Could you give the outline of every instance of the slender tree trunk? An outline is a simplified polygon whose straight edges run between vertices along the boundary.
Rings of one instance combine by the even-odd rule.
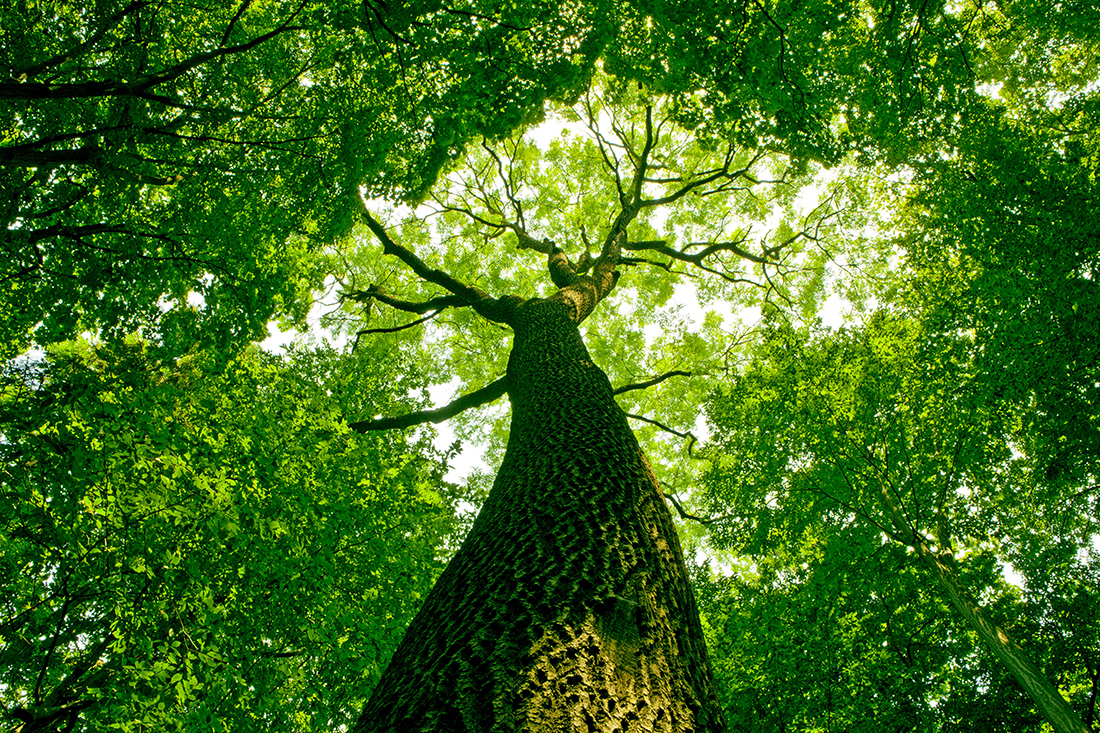
[[[1046,676],[1027,656],[1025,651],[988,617],[984,610],[971,598],[962,585],[950,564],[939,556],[924,542],[918,542],[917,550],[925,564],[933,573],[943,591],[955,608],[977,632],[985,645],[1010,672],[1025,692],[1029,695],[1056,733],[1089,733],[1089,729],[1065,699]]]
[[[675,529],[659,488],[602,371],[593,364],[565,305],[555,300],[532,300],[518,306],[513,323],[515,338],[508,371],[508,388],[513,410],[509,443],[497,480],[470,533],[415,618],[355,727],[356,733],[495,732],[725,731],[698,615]]]
[[[1025,651],[992,621],[966,590],[952,567],[954,559],[949,553],[941,555],[934,552],[920,534],[912,530],[884,484],[879,483],[881,504],[897,533],[894,538],[915,550],[923,563],[932,573],[941,589],[955,608],[975,630],[987,648],[1009,671],[1030,697],[1056,733],[1090,733],[1081,719],[1042,671],[1027,656]],[[938,540],[945,545],[949,544],[946,537]]]

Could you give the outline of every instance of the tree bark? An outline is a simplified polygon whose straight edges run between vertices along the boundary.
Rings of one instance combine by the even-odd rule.
[[[655,478],[613,396],[608,378],[591,360],[566,302],[555,299],[528,301],[517,307],[510,321],[516,335],[506,378],[513,411],[506,454],[493,488],[470,533],[416,616],[356,725],[356,733],[476,733],[589,731],[719,732],[727,730],[712,685],[712,671],[676,532]]]

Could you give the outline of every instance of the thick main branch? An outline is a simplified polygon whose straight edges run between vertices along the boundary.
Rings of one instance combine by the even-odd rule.
[[[507,377],[502,377],[488,385],[458,398],[442,408],[418,411],[399,416],[378,418],[351,423],[347,426],[353,431],[363,433],[380,430],[409,427],[430,422],[438,424],[466,410],[487,404],[503,396],[507,390]]]
[[[395,256],[422,279],[446,289],[463,301],[462,305],[472,306],[478,314],[492,321],[505,323],[509,322],[518,299],[513,297],[493,298],[479,289],[462,283],[448,273],[428,266],[410,250],[395,242],[389,235],[384,228],[370,213],[361,197],[356,195],[360,214],[368,227],[383,245],[384,254]]]

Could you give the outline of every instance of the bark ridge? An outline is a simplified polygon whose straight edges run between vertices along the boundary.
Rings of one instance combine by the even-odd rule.
[[[591,360],[566,305],[555,300],[530,300],[518,307],[512,323],[516,335],[507,376],[513,411],[508,449],[495,483],[468,537],[425,602],[360,717],[356,732],[542,732],[725,731],[702,632],[675,529],[654,477],[613,395],[608,378]]]

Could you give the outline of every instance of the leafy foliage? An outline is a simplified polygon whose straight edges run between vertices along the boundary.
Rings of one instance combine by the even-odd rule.
[[[699,404],[732,341],[722,312],[733,306],[782,307],[819,297],[825,263],[830,255],[822,242],[832,229],[835,212],[827,202],[809,212],[797,211],[792,199],[810,175],[782,154],[742,149],[732,143],[711,147],[675,125],[675,101],[604,78],[572,106],[556,106],[551,120],[561,125],[560,134],[547,142],[525,133],[497,142],[486,141],[436,185],[418,209],[386,215],[395,238],[453,276],[493,296],[546,297],[556,286],[546,274],[545,258],[556,247],[580,274],[592,271],[603,243],[618,230],[627,210],[630,224],[624,231],[612,307],[596,308],[584,324],[589,351],[617,386],[642,383],[656,375],[677,373],[656,391],[621,393],[619,402],[628,413],[640,410],[680,435],[694,429]],[[329,324],[360,333],[360,347],[416,349],[439,370],[437,378],[465,392],[503,375],[510,333],[447,300],[437,283],[426,282],[399,263],[378,256],[376,242],[350,240],[340,256],[349,264],[342,309],[329,317]],[[658,425],[646,429],[647,451],[662,469],[680,464],[685,444],[681,436],[663,446]],[[401,312],[428,313],[431,325],[421,338],[401,329],[421,322]],[[504,432],[499,422],[492,434],[494,448],[503,450]],[[671,302],[677,288],[691,293],[689,304]],[[780,225],[769,232],[764,218],[781,211]],[[485,422],[479,418],[471,429],[485,435]]]
[[[799,331],[775,319],[749,362],[714,405],[721,457],[708,482],[710,510],[723,516],[709,540],[764,558],[778,542],[798,544],[828,528],[863,527],[917,550],[924,543],[959,562],[958,571],[985,557],[1012,564],[1027,580],[1022,598],[995,591],[997,576],[986,576],[972,591],[1048,671],[1087,721],[1094,717],[1092,657],[1070,664],[1073,654],[1053,639],[1081,633],[1081,648],[1090,649],[1094,623],[1060,627],[1052,608],[1079,596],[1076,579],[1091,574],[1090,547],[1096,535],[1096,353],[1094,340],[1096,259],[1092,101],[1087,95],[1035,115],[1045,124],[1015,117],[1020,105],[983,102],[972,106],[951,155],[921,164],[892,225],[909,283],[895,278],[877,286],[878,309],[859,326],[834,333]],[[986,658],[954,652],[957,665],[969,656],[976,665],[954,680],[948,697],[929,692],[944,725],[989,730],[1007,724],[1031,730],[1041,723],[1025,702],[1011,695],[996,700],[987,690],[1006,690],[1002,669]],[[799,553],[802,562],[825,572],[822,562]],[[831,575],[838,583],[845,573],[834,568]]]
[[[817,531],[797,545],[755,558],[752,566],[742,565],[725,579],[706,571],[697,578],[704,615],[712,631],[711,649],[719,678],[725,685],[724,704],[733,730],[864,730],[939,731],[939,709],[954,697],[959,672],[954,662],[966,656],[972,643],[965,630],[952,623],[945,604],[930,593],[901,546],[882,543],[878,535],[861,526]]]
[[[1090,97],[1046,114],[1048,128],[1030,127],[1013,120],[1005,109],[992,108],[975,118],[958,144],[959,157],[940,168],[913,201],[919,227],[904,244],[925,300],[938,329],[959,329],[975,333],[980,381],[990,398],[1021,404],[1031,401],[1022,448],[1051,482],[1060,477],[1070,486],[1085,481],[1097,462],[1100,439],[1097,344],[1092,337],[1100,326],[1100,232],[1096,229],[1100,205],[1096,193],[1099,100]]]
[[[441,491],[444,463],[429,463],[425,446],[395,435],[349,435],[343,414],[392,409],[394,361],[336,357],[326,352],[296,352],[282,360],[253,350],[227,362],[202,351],[165,367],[150,360],[142,343],[109,347],[57,346],[46,360],[6,372],[3,393],[2,574],[5,593],[0,613],[0,688],[6,709],[25,722],[61,726],[81,715],[86,726],[132,730],[236,730],[268,724],[286,730],[331,730],[355,714],[440,568],[441,547],[453,529],[454,509]]]
[[[853,150],[867,157],[902,161],[916,138],[939,134],[950,122],[950,113],[974,80],[969,61],[975,50],[968,30],[976,18],[989,12],[982,7],[951,9],[943,2],[854,2],[847,0],[811,3],[794,0],[763,2],[740,0],[703,5],[683,0],[676,2],[638,2],[642,17],[625,26],[609,52],[608,69],[614,74],[643,81],[678,97],[681,122],[709,137],[735,140],[748,147],[779,147],[793,155],[833,164]]]
[[[545,101],[573,102],[588,87],[598,60],[619,80],[672,96],[676,120],[708,144],[734,143],[834,163],[852,149],[904,148],[907,131],[937,135],[970,79],[971,44],[966,29],[989,13],[981,7],[951,14],[939,2],[879,6],[845,0],[807,10],[800,2],[735,2],[717,8],[693,3],[611,3],[421,2],[398,7],[376,2],[242,2],[235,4],[99,0],[87,9],[62,2],[18,3],[3,12],[0,60],[8,79],[0,83],[0,185],[5,193],[6,267],[0,274],[0,294],[12,314],[0,335],[5,357],[89,330],[116,337],[139,330],[174,354],[183,353],[196,338],[245,343],[274,315],[302,324],[313,290],[343,267],[320,253],[323,246],[347,233],[353,214],[351,199],[362,185],[373,195],[416,200],[478,138],[500,139],[541,118]]]
[[[1042,638],[1056,627],[1036,628],[1048,612],[1021,602],[1000,576],[1003,562],[1028,562],[1016,549],[1024,537],[1033,551],[1043,549],[1045,568],[1055,555],[1067,559],[1087,547],[1093,534],[1088,498],[1078,497],[1060,531],[1042,532],[1044,514],[1054,495],[1020,466],[1027,461],[1014,451],[1014,436],[1022,429],[1011,403],[989,399],[977,379],[970,340],[927,331],[905,315],[881,310],[859,328],[810,335],[776,324],[750,363],[713,404],[715,466],[705,480],[705,501],[712,515],[722,514],[706,540],[752,558],[766,587],[807,605],[791,613],[833,614],[864,597],[854,611],[869,638],[833,639],[839,650],[822,656],[861,655],[860,643],[893,645],[895,633],[922,635],[928,628],[941,628],[939,640],[925,642],[907,662],[924,670],[905,697],[933,731],[953,715],[972,716],[974,704],[988,707],[990,717],[982,725],[1000,726],[1012,710],[1038,727],[1040,723],[1017,688],[998,703],[985,696],[993,678],[1004,691],[1003,669],[974,647],[973,630],[946,631],[961,622],[938,595],[944,592],[919,562],[929,544],[996,621],[1051,670],[1065,669],[1066,656],[1047,656]],[[868,614],[890,592],[908,593],[917,616],[898,632],[892,620]],[[835,681],[818,668],[798,683],[842,707],[868,704],[835,697]],[[721,617],[746,604],[761,588],[736,582],[716,597]],[[807,651],[803,645],[775,650],[778,665],[789,664]],[[859,682],[883,692],[876,676],[881,664],[859,673]],[[737,671],[737,663],[727,669],[737,690],[757,684]],[[1078,709],[1093,710],[1087,694],[1068,693]],[[1049,593],[1038,572],[1028,593]],[[716,640],[720,655],[747,653]],[[777,726],[796,712],[790,708],[769,723]],[[795,674],[767,668],[784,680]],[[884,719],[909,715],[883,712]]]
[[[0,271],[0,293],[6,312],[0,356],[12,357],[32,342],[50,344],[89,329],[113,337],[140,330],[175,355],[202,336],[210,343],[244,343],[260,334],[274,314],[302,324],[314,292],[334,266],[319,251],[349,228],[359,185],[394,196],[417,196],[475,135],[502,135],[537,114],[545,97],[578,93],[604,34],[592,28],[598,6],[574,11],[516,5],[459,10],[434,3],[392,11],[369,2],[284,2],[196,3],[99,0],[87,8],[63,2],[16,3],[0,17],[0,62],[7,80],[0,83],[0,186],[4,192],[5,263]]]

